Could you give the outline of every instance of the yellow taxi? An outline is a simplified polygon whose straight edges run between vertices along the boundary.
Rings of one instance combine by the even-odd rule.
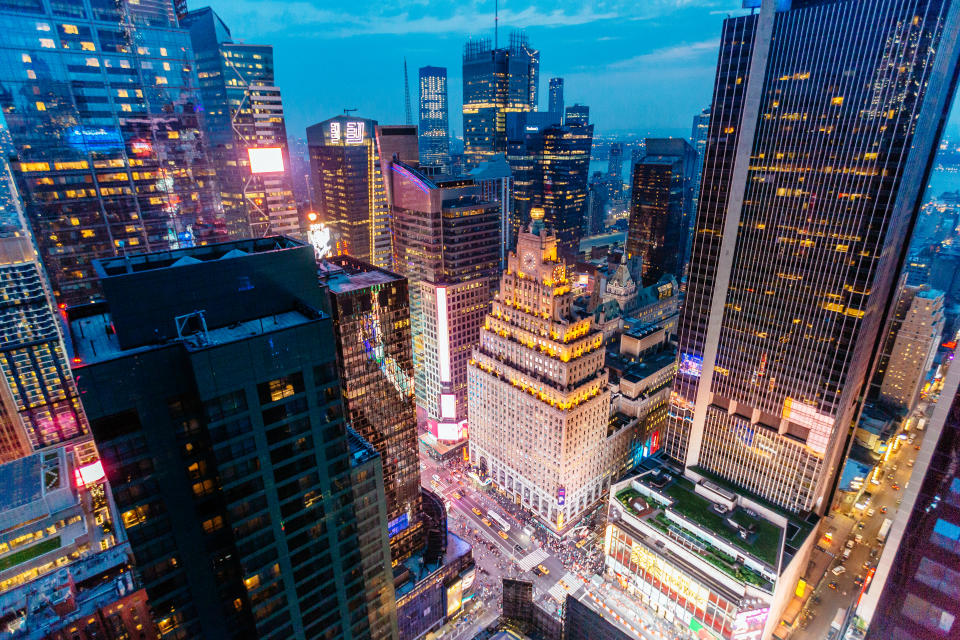
[[[475,515],[479,516],[481,515],[481,511],[478,508],[474,507],[473,509],[472,507],[472,511]]]
[[[491,527],[493,526],[490,520],[486,518],[482,518],[482,521],[486,526]]]
[[[498,535],[503,539],[507,541],[508,537],[506,533],[502,531],[497,531]]]
[[[545,566],[542,564],[538,564],[538,568],[544,575],[548,575],[549,573],[549,569]]]
[[[458,492],[454,492],[452,495],[453,498],[457,500],[460,500],[462,497],[460,493]]]

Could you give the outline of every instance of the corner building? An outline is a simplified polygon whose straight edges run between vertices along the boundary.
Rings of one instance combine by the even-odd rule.
[[[957,69],[958,4],[943,0],[806,2],[764,3],[759,13],[724,20],[686,298],[679,329],[679,362],[665,443],[668,454],[690,469],[732,484],[791,512],[825,512],[832,484],[887,313],[894,303],[895,277],[907,247],[926,179],[955,88]]]
[[[507,269],[501,278],[499,292],[481,330],[480,345],[474,350],[468,371],[468,411],[472,431],[469,443],[471,463],[557,533],[567,530],[587,508],[596,502],[607,484],[604,442],[609,422],[610,397],[604,359],[602,332],[592,328],[590,316],[578,318],[572,308],[574,295],[565,264],[558,260],[558,238],[544,229],[537,211],[532,225],[518,237],[517,252],[509,255]]]

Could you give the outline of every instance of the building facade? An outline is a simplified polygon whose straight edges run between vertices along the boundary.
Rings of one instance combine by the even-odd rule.
[[[431,180],[414,168],[401,162],[394,162],[391,170],[395,258],[398,272],[409,280],[416,380],[415,385],[419,418],[439,441],[460,442],[467,434],[467,366],[473,347],[477,344],[484,316],[488,310],[492,286],[498,271],[500,255],[501,217],[499,204],[484,200],[480,188],[469,178]]]
[[[290,165],[283,108],[280,91],[275,82],[273,46],[235,42],[228,27],[210,7],[187,12],[180,20],[181,26],[189,30],[196,62],[205,116],[204,125],[215,166],[222,204],[227,217],[230,236],[235,238],[258,237],[273,234],[299,235],[301,227],[289,173]],[[263,166],[256,152],[249,149],[272,149],[279,158],[279,165]]]
[[[37,450],[79,439],[88,439],[90,431],[79,398],[44,273],[30,239],[19,231],[6,237],[0,237],[0,296],[5,302],[0,315],[0,371],[4,375],[0,385],[0,462],[11,461]]]
[[[25,214],[58,302],[84,303],[100,295],[92,260],[98,258],[202,244],[224,232],[202,121],[200,93],[189,34],[179,27],[171,0],[134,3],[125,0],[117,3],[78,2],[56,7],[37,2],[1,8],[0,57],[2,61],[0,102],[17,156],[11,164],[24,204]]]
[[[447,71],[445,67],[426,66],[419,69],[419,132],[420,148],[419,163],[424,166],[445,167],[449,165],[450,143],[449,136]]]
[[[626,251],[629,256],[639,256],[642,260],[643,285],[647,286],[670,274],[679,279],[683,273],[689,249],[689,238],[694,216],[694,181],[697,158],[696,153],[687,141],[681,138],[657,139],[647,138],[645,145],[646,152],[633,167],[631,201]]]
[[[485,201],[498,204],[500,208],[500,233],[499,244],[500,262],[499,271],[506,269],[506,260],[512,236],[513,204],[513,175],[509,164],[504,155],[499,155],[490,160],[482,162],[468,173],[468,177],[472,179],[480,188],[482,197]]]
[[[356,117],[338,116],[307,128],[307,132],[314,200],[321,221],[332,229],[335,236],[333,255],[347,255],[382,268],[392,268],[391,232],[387,200],[375,136],[377,121]]]
[[[686,296],[679,329],[679,362],[665,444],[668,455],[686,465],[718,476],[791,512],[823,511],[828,507],[831,486],[893,295],[895,280],[954,88],[957,51],[958,5],[951,2],[920,0],[909,2],[805,2],[785,11],[766,1],[758,13],[726,20],[724,24]],[[834,73],[850,55],[861,63],[840,77]],[[803,121],[831,124],[798,127]],[[863,117],[879,124],[864,128]]]
[[[106,261],[97,264],[107,301],[69,310],[71,338],[78,360],[74,370],[104,467],[162,638],[370,638],[368,605],[391,578],[385,557],[380,564],[384,579],[371,584],[362,551],[371,547],[362,540],[351,453],[345,425],[332,322],[325,312],[312,247],[278,236]]]
[[[592,328],[591,317],[578,318],[572,308],[574,296],[565,263],[558,256],[558,238],[545,230],[537,216],[528,231],[519,235],[517,251],[510,255],[493,308],[484,321],[478,348],[474,349],[468,372],[471,463],[555,532],[564,532],[599,498],[609,482],[605,446],[610,414],[610,396],[607,385],[602,333]]]
[[[696,213],[699,196],[701,177],[706,147],[709,133],[710,109],[708,106],[698,114],[694,116],[690,142],[697,154],[696,167],[693,182],[694,191],[693,202],[693,211]]]
[[[378,452],[383,462],[383,484],[385,488],[390,549],[394,564],[422,549],[424,544],[421,517],[419,462],[417,452],[417,426],[408,284],[406,278],[348,257],[331,257],[320,265],[320,279],[327,289],[333,321],[344,406],[351,426]]]
[[[506,152],[506,114],[513,112],[536,111],[538,102],[539,52],[531,47],[525,34],[517,32],[511,34],[508,48],[492,48],[489,39],[470,40],[466,43],[463,58],[463,97],[464,161],[467,169],[471,169],[494,154]]]
[[[564,112],[564,79],[560,77],[556,77],[549,80],[549,88],[548,111],[559,115],[561,119],[561,125]]]
[[[879,378],[879,399],[903,411],[912,411],[920,398],[920,394],[934,361],[944,326],[944,293],[925,286],[904,286],[898,298],[884,351],[881,355],[876,374]]]

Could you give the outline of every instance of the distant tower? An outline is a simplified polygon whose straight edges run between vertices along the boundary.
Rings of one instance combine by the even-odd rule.
[[[549,85],[549,90],[548,111],[559,114],[561,123],[563,123],[564,109],[564,79],[560,77],[550,78]]]
[[[405,106],[405,124],[410,125],[412,124],[412,114],[410,97],[408,75],[406,58],[404,58],[404,84]]]

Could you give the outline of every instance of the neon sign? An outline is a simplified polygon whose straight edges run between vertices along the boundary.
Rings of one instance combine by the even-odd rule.
[[[309,226],[307,234],[308,240],[315,250],[316,259],[320,260],[330,255],[333,249],[332,244],[332,235],[331,230],[322,223],[314,223]]]
[[[703,361],[703,357],[691,354],[681,354],[681,359],[679,367],[679,373],[698,378],[702,375]]]
[[[361,121],[350,121],[345,123],[345,133],[340,121],[330,122],[330,141],[333,143],[338,143],[342,140],[347,144],[358,144],[363,142],[365,130],[365,123]]]

